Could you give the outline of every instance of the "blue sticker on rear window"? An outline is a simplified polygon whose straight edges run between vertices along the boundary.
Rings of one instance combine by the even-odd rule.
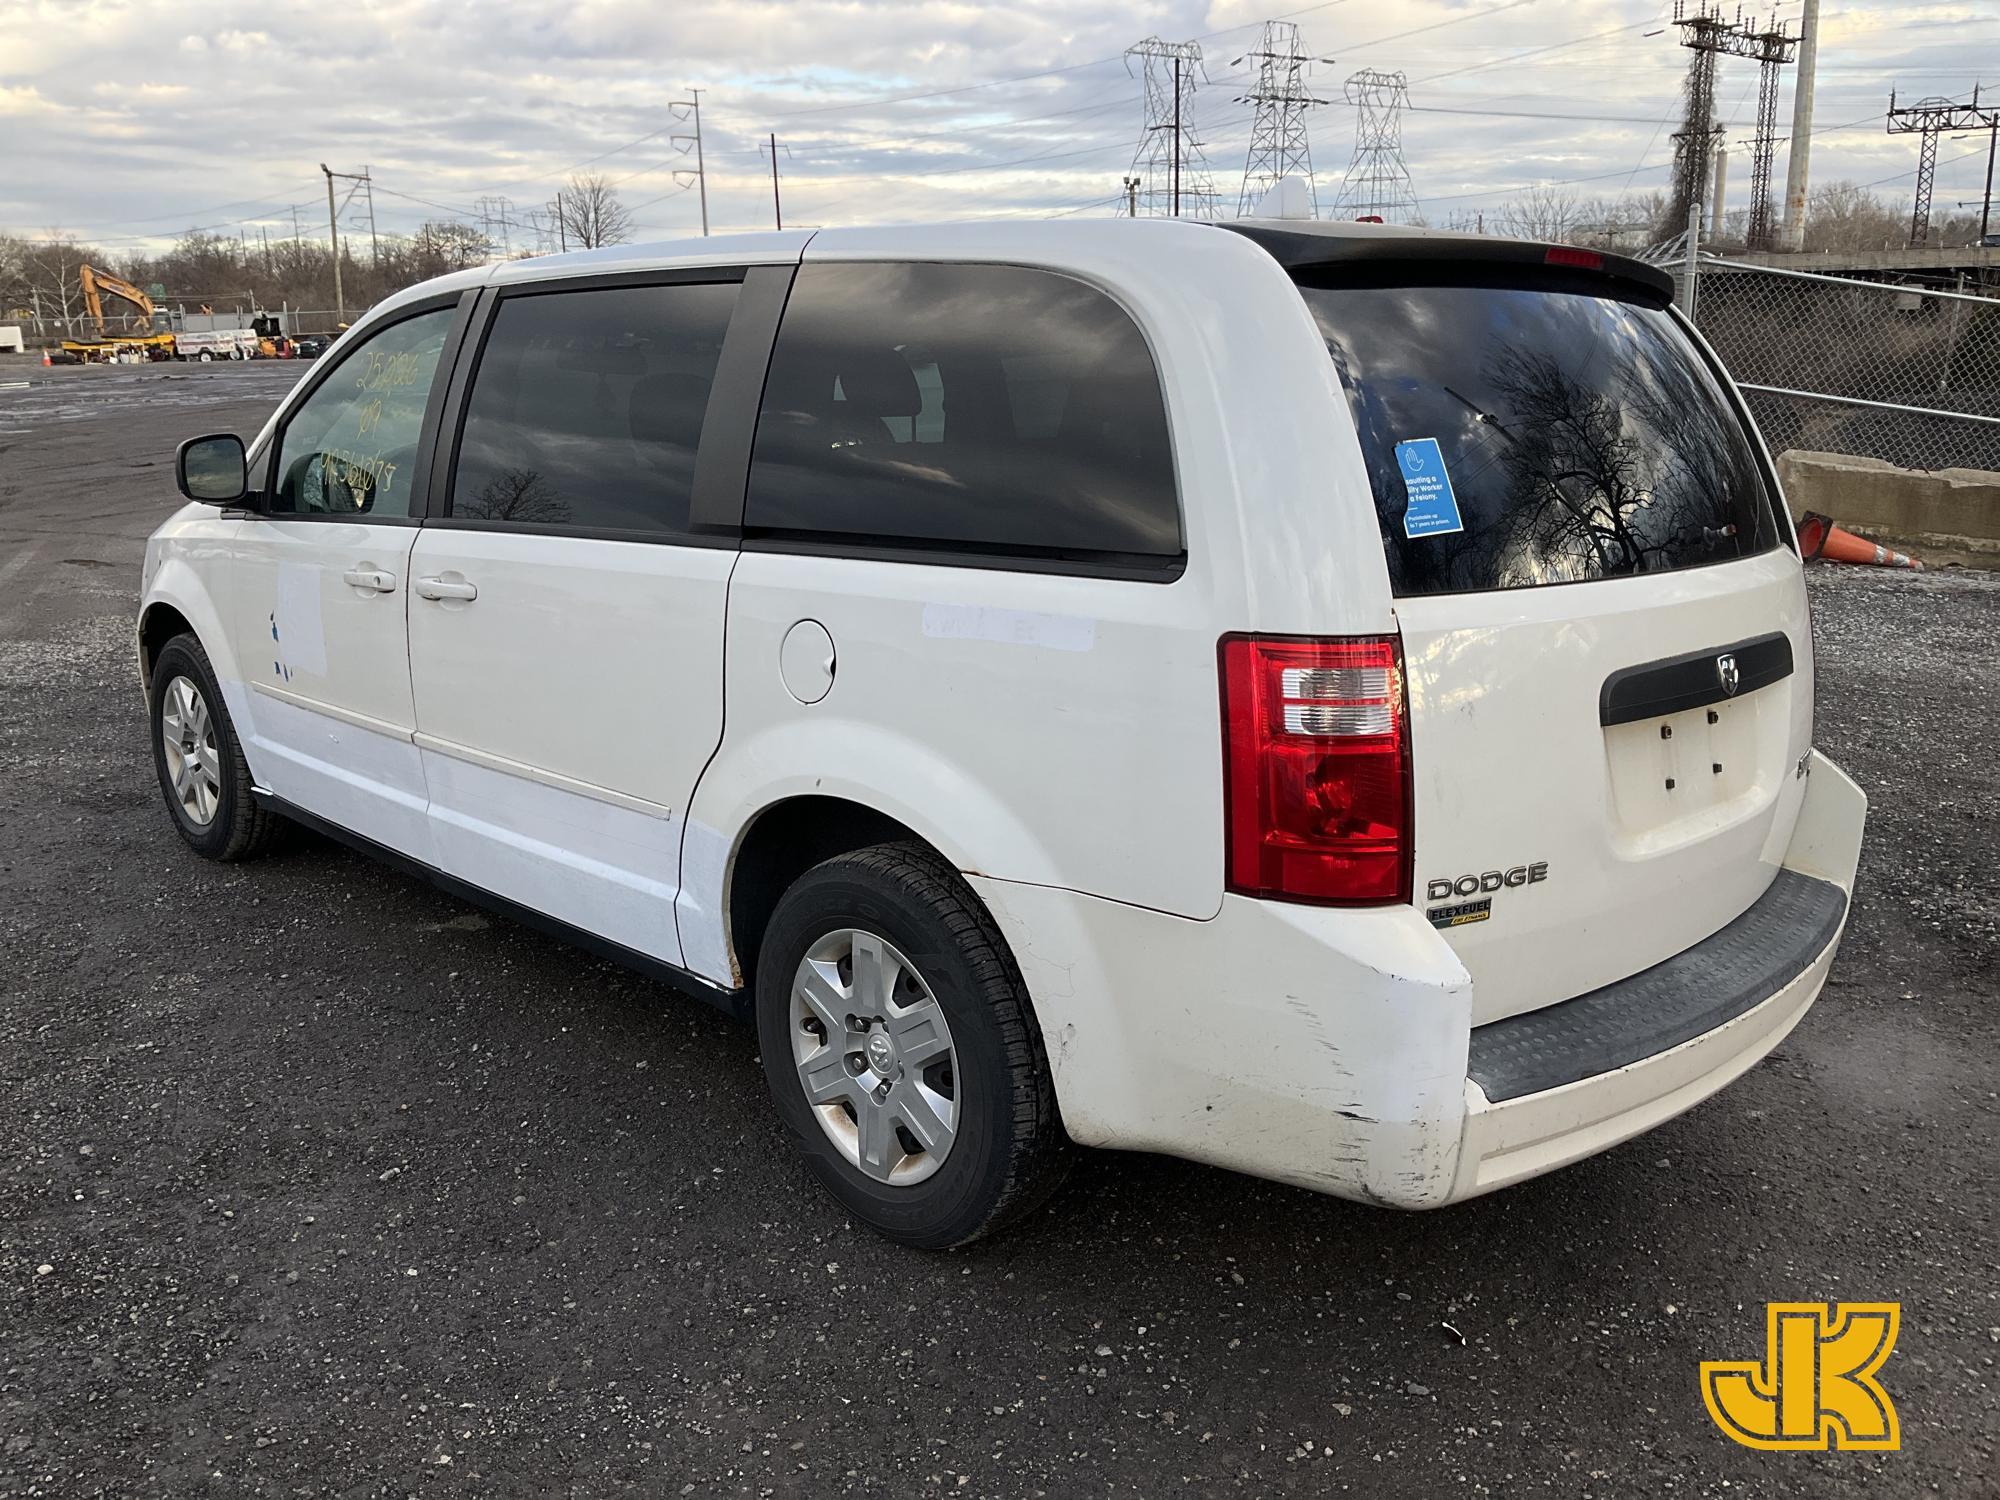
[[[1403,522],[1406,537],[1411,539],[1463,531],[1463,523],[1438,441],[1433,437],[1397,442],[1396,451],[1406,490],[1408,502]]]

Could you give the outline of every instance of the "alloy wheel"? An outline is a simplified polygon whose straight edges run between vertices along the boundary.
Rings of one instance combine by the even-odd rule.
[[[214,723],[199,687],[186,676],[175,676],[167,685],[161,703],[161,735],[171,792],[185,817],[194,825],[204,827],[214,820],[220,801],[220,770]]]

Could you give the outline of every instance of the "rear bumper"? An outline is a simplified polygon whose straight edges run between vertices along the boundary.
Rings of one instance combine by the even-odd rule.
[[[1819,995],[1843,930],[1867,806],[1862,792],[1817,752],[1802,808],[1771,893],[1729,928],[1644,975],[1510,1021],[1472,1029],[1473,985],[1453,954],[1415,909],[1333,911],[1227,898],[1215,919],[1198,923],[1065,892],[971,877],[1008,936],[1037,1007],[1067,1129],[1083,1144],[1166,1152],[1369,1202],[1419,1209],[1461,1200],[1575,1161],[1650,1129],[1720,1090],[1777,1046]]]

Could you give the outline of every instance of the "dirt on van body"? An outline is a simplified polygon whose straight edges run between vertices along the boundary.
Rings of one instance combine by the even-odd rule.
[[[129,638],[143,537],[170,508],[172,445],[195,432],[255,429],[296,366],[76,370],[0,394],[0,1495],[885,1494],[1998,1495],[1996,1131],[1996,760],[2000,587],[1990,575],[1814,572],[1820,743],[1873,798],[1857,908],[1824,999],[1774,1057],[1689,1117],[1556,1176],[1430,1216],[1400,1216],[1164,1159],[1092,1154],[1051,1208],[1009,1237],[948,1256],[906,1253],[854,1228],[810,1184],[767,1109],[752,1033],[666,991],[315,839],[251,866],[206,865],[175,840],[156,791]],[[1753,1453],[1721,1436],[1697,1393],[1701,1360],[1762,1358],[1767,1301],[1900,1301],[1901,1342],[1881,1375],[1901,1414],[1901,1453]]]

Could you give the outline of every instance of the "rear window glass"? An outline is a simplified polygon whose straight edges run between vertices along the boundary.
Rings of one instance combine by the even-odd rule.
[[[1139,328],[1111,298],[1075,279],[1040,270],[991,265],[899,264],[807,264],[798,272],[775,343],[757,429],[744,520],[754,530],[830,535],[857,541],[1028,555],[1095,553],[1178,558],[1182,541],[1167,420],[1158,374]]]
[[[1779,538],[1750,436],[1703,356],[1666,313],[1631,303],[1569,292],[1469,286],[1301,287],[1340,375],[1371,478],[1393,589],[1403,595],[1528,587],[1701,566],[1768,550]]]

